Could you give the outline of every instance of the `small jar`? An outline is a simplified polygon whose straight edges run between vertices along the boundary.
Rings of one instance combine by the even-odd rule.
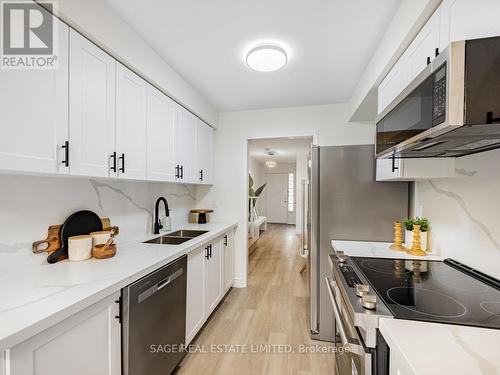
[[[92,257],[92,252],[93,240],[92,236],[88,235],[81,235],[68,238],[68,253],[70,261],[79,261],[88,259]]]

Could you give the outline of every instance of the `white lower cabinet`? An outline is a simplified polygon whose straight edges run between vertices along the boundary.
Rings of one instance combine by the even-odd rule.
[[[224,235],[222,241],[223,256],[224,272],[224,279],[223,283],[224,287],[224,293],[230,289],[233,284],[234,276],[234,230],[231,230]]]
[[[188,254],[187,276],[186,323],[186,344],[190,343],[216,308],[226,293],[232,285],[233,278],[234,258],[233,254],[234,230],[231,230],[222,236],[202,246]]]
[[[204,247],[201,247],[188,254],[187,267],[187,286],[186,309],[186,344],[189,344],[193,338],[201,328],[205,321],[204,296],[205,292],[205,261],[206,251]]]
[[[208,253],[208,256],[205,262],[205,275],[206,279],[205,288],[205,310],[208,316],[214,311],[222,296],[223,291],[222,286],[223,275],[222,262],[221,239],[213,241],[209,244],[207,249]]]
[[[426,180],[432,178],[446,178],[453,177],[455,173],[455,158],[417,158],[405,159],[395,158],[394,161],[391,157],[386,159],[376,159],[376,181],[405,181]]]
[[[9,375],[32,375],[39,374],[62,375],[121,375],[121,329],[119,321],[116,317],[119,313],[119,304],[115,302],[121,293],[117,292],[112,295],[23,342],[8,350],[6,359],[9,363],[10,367]]]
[[[0,375],[6,375],[6,370],[5,365],[6,367],[5,358],[5,353],[4,351],[0,351]]]

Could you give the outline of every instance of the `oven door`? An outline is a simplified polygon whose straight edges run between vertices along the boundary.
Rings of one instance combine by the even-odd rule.
[[[341,375],[372,375],[372,354],[369,349],[365,347],[363,341],[349,315],[345,304],[335,281],[327,277],[325,279],[335,317],[336,336],[335,344],[336,348],[335,361],[337,373]]]

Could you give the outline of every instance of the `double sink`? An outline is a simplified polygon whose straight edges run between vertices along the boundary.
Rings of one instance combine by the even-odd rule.
[[[177,245],[181,244],[209,232],[208,231],[196,230],[190,230],[182,229],[159,237],[157,237],[152,239],[148,241],[142,243],[154,244],[173,245]]]

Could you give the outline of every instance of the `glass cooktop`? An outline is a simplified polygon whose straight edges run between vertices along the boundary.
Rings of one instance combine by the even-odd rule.
[[[419,261],[395,259],[367,258],[351,257],[355,264],[368,280],[379,296],[384,302],[396,318],[459,324],[500,329],[500,291],[497,280],[491,278],[452,260],[440,261]],[[474,278],[472,274],[487,278],[485,279]]]

